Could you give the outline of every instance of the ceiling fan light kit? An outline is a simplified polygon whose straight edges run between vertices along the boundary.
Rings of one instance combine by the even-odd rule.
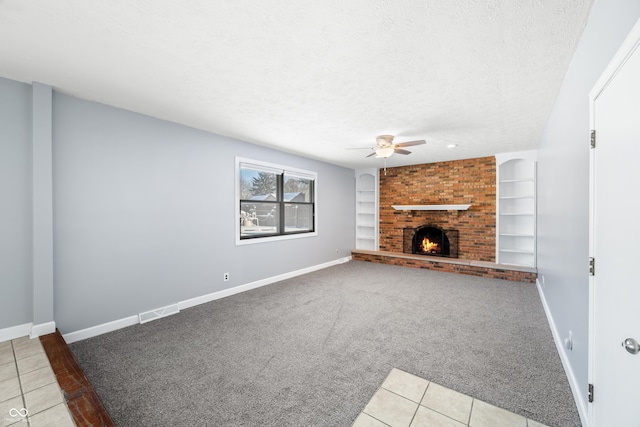
[[[402,148],[403,147],[427,144],[425,140],[416,140],[395,144],[393,143],[394,137],[393,135],[380,135],[376,137],[376,147],[371,148],[372,152],[365,157],[370,157],[374,156],[377,158],[381,158],[385,160],[385,165],[384,167],[386,175],[386,159],[395,153],[405,155],[411,154],[411,152]],[[356,150],[361,148],[352,148]]]
[[[373,147],[374,153],[377,158],[386,158],[390,157],[394,153],[405,155],[412,153],[410,151],[400,148],[410,146],[426,144],[426,141],[422,140],[418,140],[405,142],[396,144],[393,143],[395,137],[391,135],[381,135],[376,137],[376,141],[377,147]]]
[[[422,140],[418,140],[395,144],[393,142],[395,136],[389,135],[381,135],[376,138],[376,147],[372,147],[373,152],[365,157],[370,157],[374,156],[377,158],[381,158],[385,160],[384,170],[386,175],[386,159],[395,153],[406,155],[410,154],[411,152],[400,147],[402,147],[426,144],[426,141]]]
[[[379,148],[375,150],[376,158],[387,158],[391,156],[394,152],[394,147],[391,146],[387,147]]]

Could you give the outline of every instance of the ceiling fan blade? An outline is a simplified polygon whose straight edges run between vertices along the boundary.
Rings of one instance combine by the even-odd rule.
[[[424,140],[414,140],[416,141],[411,141],[395,144],[396,147],[403,147],[419,145],[426,144],[426,141]]]
[[[395,148],[394,153],[406,155],[411,154],[411,152],[407,150]]]
[[[371,157],[376,155],[376,153],[374,150],[372,153],[366,156],[366,158]]]

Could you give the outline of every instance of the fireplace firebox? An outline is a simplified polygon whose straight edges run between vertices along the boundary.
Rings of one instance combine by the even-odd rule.
[[[458,257],[458,230],[445,230],[434,225],[425,225],[415,228],[404,228],[404,233],[403,252],[422,255],[456,258]]]

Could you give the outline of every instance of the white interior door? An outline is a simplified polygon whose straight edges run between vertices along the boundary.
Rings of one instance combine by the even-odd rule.
[[[591,94],[592,104],[592,124],[596,132],[596,146],[591,155],[591,220],[590,251],[595,260],[595,274],[591,279],[591,321],[590,380],[594,386],[594,399],[590,409],[590,427],[625,426],[640,426],[640,352],[633,354],[633,342],[628,342],[625,348],[623,341],[628,338],[640,341],[640,230],[640,48],[640,24],[636,26]]]

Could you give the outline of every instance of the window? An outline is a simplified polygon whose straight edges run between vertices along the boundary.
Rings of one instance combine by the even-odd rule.
[[[275,238],[302,237],[311,233],[315,236],[315,191],[316,173],[299,170],[252,160],[236,158],[237,192],[237,242],[246,242],[256,239],[262,241],[266,238]]]

